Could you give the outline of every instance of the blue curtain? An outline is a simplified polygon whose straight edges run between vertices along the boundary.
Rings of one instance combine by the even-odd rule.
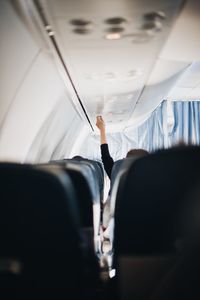
[[[143,123],[139,126],[135,128],[129,127],[123,132],[118,133],[107,134],[109,147],[111,153],[115,160],[125,157],[127,153],[130,149],[137,149],[135,148],[145,149],[152,152],[158,149],[161,149],[167,146],[167,138],[166,138],[168,134],[167,129],[167,101],[163,101],[151,114],[149,118]]]
[[[141,125],[137,128],[133,130],[130,136],[136,140],[137,140],[137,144],[132,148],[141,148],[146,149],[151,152],[162,148],[166,148],[184,141],[185,144],[200,144],[200,101],[168,101],[164,100],[152,113],[150,117]]]
[[[165,147],[166,146],[167,122],[167,101],[163,101],[157,108],[157,109],[153,111],[151,115],[142,125],[138,127],[138,144],[139,148],[147,149],[147,150],[151,152]]]
[[[152,113],[146,121],[136,128],[130,127],[127,128],[122,132],[107,134],[108,143],[111,154],[115,160],[125,157],[127,153],[130,149],[142,148],[152,152],[158,149],[166,148],[184,141],[187,144],[200,144],[200,101],[168,101],[164,100]],[[101,160],[99,142],[99,135],[88,136],[88,140],[84,144],[84,148],[81,150],[80,155],[93,159]]]
[[[170,103],[172,107],[173,114],[174,120],[174,125],[171,132],[170,132],[168,137],[169,139],[169,145],[177,144],[181,141],[187,144],[200,144],[200,101],[175,101]]]

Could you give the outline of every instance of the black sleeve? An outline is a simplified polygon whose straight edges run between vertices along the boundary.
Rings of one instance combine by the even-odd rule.
[[[109,178],[111,179],[111,174],[114,163],[113,159],[110,155],[108,147],[108,144],[101,144],[101,149],[102,163],[103,161],[104,168]]]

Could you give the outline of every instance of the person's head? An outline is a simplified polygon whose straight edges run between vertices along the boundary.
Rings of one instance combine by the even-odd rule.
[[[75,155],[77,156],[73,156],[72,159],[79,160],[85,159],[81,156]]]
[[[126,157],[126,158],[135,157],[133,156],[140,157],[141,157],[149,155],[149,152],[147,150],[141,149],[132,149],[128,151]]]

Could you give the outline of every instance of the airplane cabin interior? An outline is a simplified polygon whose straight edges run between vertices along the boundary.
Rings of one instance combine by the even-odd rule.
[[[200,79],[200,0],[0,0],[0,242],[0,290],[3,299],[44,299],[103,300],[155,300],[198,299],[200,295]]]

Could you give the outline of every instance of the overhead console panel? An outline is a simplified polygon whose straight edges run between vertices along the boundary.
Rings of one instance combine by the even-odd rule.
[[[172,1],[158,0],[133,0],[112,0],[108,1],[90,0],[69,1],[60,0],[56,1],[52,0],[39,0],[55,33],[55,37],[74,84],[77,90],[84,107],[95,129],[95,123],[96,115],[102,114],[107,122],[109,130],[123,129],[127,122],[132,118],[135,107],[140,98],[163,48],[166,42],[177,16],[182,8],[183,1],[179,0]],[[153,101],[153,99],[146,99],[146,101]]]

